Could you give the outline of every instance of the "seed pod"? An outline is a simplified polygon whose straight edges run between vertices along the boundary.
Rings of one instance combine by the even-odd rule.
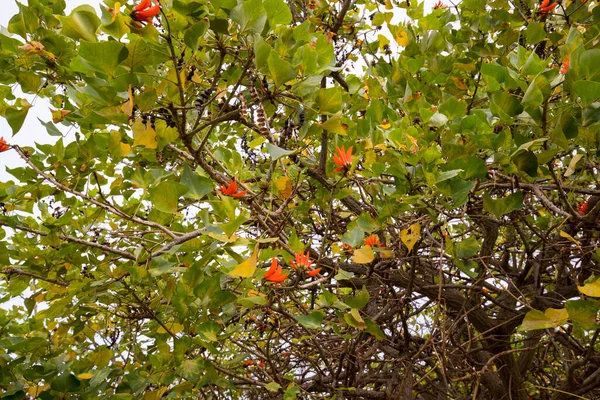
[[[212,92],[211,88],[204,90],[197,98],[195,103],[195,107],[199,114],[201,115],[204,111],[207,102]]]

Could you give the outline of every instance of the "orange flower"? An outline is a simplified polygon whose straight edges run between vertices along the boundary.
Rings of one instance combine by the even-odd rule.
[[[307,273],[307,274],[309,277],[313,277],[317,275],[322,269],[323,268],[317,268],[315,269],[310,269]]]
[[[371,235],[366,238],[364,242],[365,244],[365,246],[375,247],[379,247],[381,246],[379,237],[376,235]]]
[[[580,215],[585,215],[587,212],[588,204],[588,200],[585,200],[579,205],[577,210]]]
[[[551,0],[543,0],[539,7],[540,13],[540,14],[544,15],[552,11],[558,4],[558,3],[550,3]]]
[[[448,8],[448,6],[442,3],[441,0],[437,0],[439,1],[433,6],[433,9],[442,8]]]
[[[312,263],[312,261],[309,257],[309,252],[308,252],[304,255],[302,251],[295,253],[295,260],[291,262],[291,265],[295,268],[303,268],[308,269]]]
[[[222,194],[236,198],[242,197],[247,194],[247,190],[244,190],[240,192],[238,192],[237,184],[234,179],[231,179],[230,183],[228,186],[222,185],[220,186],[220,190]]]
[[[568,56],[565,56],[565,60],[566,61],[562,62],[562,66],[559,71],[562,74],[567,74],[570,64],[570,56],[566,55]]]
[[[346,151],[343,145],[342,147],[336,147],[337,154],[334,155],[333,160],[338,167],[333,170],[339,172],[344,169],[349,168],[352,164],[352,146]]]
[[[152,19],[160,12],[160,5],[158,0],[154,0],[155,5],[150,7],[150,0],[142,0],[141,3],[134,7],[134,11],[132,12],[131,17],[135,20],[139,22],[152,23]]]
[[[5,141],[4,137],[0,137],[0,152],[3,152],[8,150],[12,147]]]
[[[265,279],[269,281],[279,283],[284,281],[290,273],[283,274],[282,268],[278,263],[276,258],[272,257],[272,262],[270,267],[263,277]]]

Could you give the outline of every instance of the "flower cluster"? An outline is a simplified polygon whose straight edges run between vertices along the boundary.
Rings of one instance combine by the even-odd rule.
[[[587,213],[588,205],[588,200],[584,200],[578,207],[577,210],[579,214],[583,216],[584,215]]]
[[[0,137],[0,152],[2,152],[6,151],[10,149],[10,145],[5,141],[4,137]]]
[[[220,191],[223,195],[230,196],[236,198],[242,197],[247,194],[247,190],[245,190],[238,192],[238,189],[237,184],[234,179],[231,179],[231,180],[228,186],[222,185],[220,187]]]
[[[333,170],[340,173],[343,169],[348,169],[352,164],[352,146],[346,151],[344,146],[338,147],[336,149],[337,154],[334,155],[333,160],[338,167]]]
[[[277,261],[275,257],[273,257],[270,267],[263,277],[265,279],[271,282],[280,283],[284,281],[288,277],[289,273],[284,274],[282,268]]]
[[[570,66],[570,56],[567,55],[564,62],[562,62],[562,65],[559,71],[562,74],[567,74],[568,71]]]
[[[559,4],[555,2],[551,3],[551,0],[543,0],[539,7],[540,13],[541,15],[545,15],[553,10],[553,9]]]
[[[154,6],[151,6],[151,0],[142,0],[139,4],[134,7],[134,11],[132,12],[131,17],[135,20],[139,22],[148,23],[152,23],[152,19],[160,12],[160,5],[158,0],[153,0],[155,4]]]
[[[311,267],[312,261],[309,257],[309,251],[304,254],[300,251],[295,254],[295,260],[291,263],[294,268],[298,269],[303,268],[308,270],[307,275],[312,278],[320,272],[322,268],[318,268],[314,269]]]
[[[378,236],[374,234],[367,237],[364,242],[365,246],[376,247],[380,247],[381,245],[380,240]]]
[[[441,2],[443,1],[439,0],[438,1],[435,5],[434,3],[433,9],[444,8],[448,8],[448,6]]]

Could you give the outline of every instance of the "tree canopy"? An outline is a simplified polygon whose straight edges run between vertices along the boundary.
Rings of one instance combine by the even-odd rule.
[[[0,388],[2,398],[211,399],[571,399],[600,397],[599,251],[600,59],[600,8],[596,1],[544,0],[438,2],[432,9],[415,0],[176,0],[104,1],[100,15],[88,4],[65,13],[65,0],[30,0],[0,33],[0,112],[16,136],[37,98],[48,99],[52,109],[38,125],[55,143],[20,148],[5,132],[0,155],[16,151],[24,165],[6,168],[14,179],[0,183]]]

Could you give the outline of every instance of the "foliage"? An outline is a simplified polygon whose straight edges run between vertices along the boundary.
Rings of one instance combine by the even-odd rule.
[[[600,395],[597,312],[600,302],[598,227],[600,190],[595,188],[600,138],[600,8],[593,0],[552,2],[466,0],[450,8],[440,2],[432,11],[416,1],[320,0],[160,0],[160,13],[153,17],[155,1],[142,4],[132,19],[133,4],[106,0],[100,16],[91,6],[82,6],[65,15],[65,0],[29,0],[0,35],[0,112],[16,135],[32,107],[33,94],[52,103],[51,121],[39,121],[56,143],[25,148],[5,140],[26,164],[7,170],[15,179],[0,183],[0,267],[2,272],[0,322],[0,387],[5,398],[285,398],[409,398],[557,399]],[[407,12],[407,22],[396,23],[398,11]],[[66,129],[75,132],[73,141],[60,137]]]

